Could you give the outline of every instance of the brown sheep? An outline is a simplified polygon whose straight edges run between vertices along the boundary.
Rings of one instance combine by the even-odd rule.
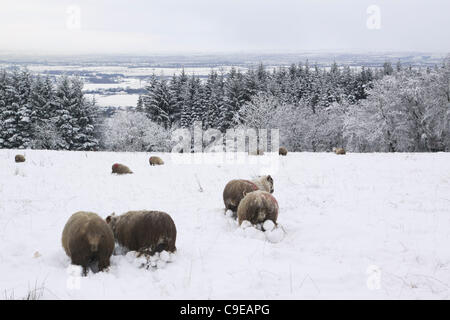
[[[149,162],[151,166],[158,165],[162,165],[164,164],[163,160],[159,157],[155,156],[153,156],[149,158]]]
[[[279,209],[277,201],[271,194],[265,191],[260,190],[253,192],[248,194],[243,198],[238,207],[237,213],[238,217],[239,224],[240,226],[245,219],[253,224],[262,223],[267,220],[272,220],[276,224]]]
[[[284,147],[280,147],[279,150],[279,155],[286,156],[288,152],[286,148]]]
[[[252,155],[264,155],[264,151],[262,150],[256,149],[258,150],[249,151],[249,153],[247,154]]]
[[[112,173],[119,174],[132,174],[133,172],[126,166],[121,164],[115,163],[112,167]]]
[[[269,175],[267,176],[263,176],[259,178],[252,181],[239,179],[240,180],[232,180],[228,182],[224,189],[223,194],[223,198],[226,209],[231,211],[236,212],[240,202],[244,197],[248,193],[258,190],[264,190],[273,194],[274,190],[273,185],[273,178]]]
[[[25,157],[22,155],[16,155],[15,157],[15,161],[16,163],[25,162]]]
[[[338,155],[345,155],[346,153],[345,149],[343,148],[334,148],[334,152]]]
[[[177,232],[175,224],[172,218],[167,213],[158,211],[131,211],[119,216],[111,215],[106,218],[107,223],[113,232],[116,240],[119,244],[129,250],[152,255],[156,252],[160,252],[164,250],[171,252],[176,251],[176,238]]]
[[[97,267],[100,272],[110,266],[110,258],[113,252],[115,244],[114,240],[114,236],[112,231],[101,217],[94,213],[88,212],[77,212],[70,217],[65,226],[62,235],[62,245],[66,253],[71,259],[72,264],[83,266],[83,274],[86,275],[89,267],[95,272]]]

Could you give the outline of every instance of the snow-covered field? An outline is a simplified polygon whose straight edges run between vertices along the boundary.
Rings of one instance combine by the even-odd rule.
[[[103,95],[95,94],[96,95],[90,94],[85,94],[85,96],[91,99],[95,96],[96,105],[106,107],[112,106],[115,107],[136,107],[139,98],[139,94],[128,94],[124,93],[122,94]]]
[[[184,68],[162,67],[155,67],[151,66],[145,67],[137,67],[134,65],[100,65],[96,66],[74,65],[57,65],[53,66],[47,65],[35,65],[31,64],[26,67],[30,70],[37,73],[46,74],[52,71],[68,72],[70,71],[99,73],[108,74],[121,74],[129,76],[127,77],[140,76],[151,76],[154,74],[158,76],[162,75],[169,76],[181,74],[183,70],[188,75],[206,76],[213,70],[219,73],[221,72],[228,73],[234,66],[227,65],[216,67],[188,67]],[[249,68],[244,67],[234,67],[241,72]],[[269,65],[266,69],[272,69],[275,67]]]
[[[275,196],[280,204],[279,221],[286,233],[281,242],[272,243],[259,236],[246,237],[233,220],[224,215],[222,192],[227,181],[234,178],[250,178],[259,173],[258,167],[252,164],[176,164],[169,154],[158,154],[167,162],[164,166],[150,167],[147,161],[149,153],[97,153],[0,150],[0,298],[22,298],[32,289],[41,287],[42,299],[113,299],[117,298],[156,299],[222,299],[385,298],[450,298],[450,154],[348,154],[340,157],[334,154],[291,153],[280,159],[278,170],[270,172],[274,178]],[[71,263],[61,247],[61,234],[65,223],[71,214],[79,210],[92,211],[105,217],[114,211],[117,215],[135,209],[153,209],[166,211],[173,217],[178,229],[176,260],[161,268],[148,270],[140,268],[132,256],[117,255],[112,257],[110,271],[85,276],[75,288],[67,270]],[[116,162],[127,164],[136,173],[126,176],[111,176],[111,165]],[[19,165],[13,162],[16,153],[25,153],[28,161]]]

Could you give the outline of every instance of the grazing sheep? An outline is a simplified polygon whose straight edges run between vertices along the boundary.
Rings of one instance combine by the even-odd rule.
[[[240,202],[244,197],[248,193],[258,190],[264,190],[268,192],[273,193],[274,190],[273,185],[273,180],[271,176],[267,175],[251,181],[239,179],[240,180],[232,180],[228,182],[224,189],[223,194],[223,198],[226,209],[231,211],[236,212]]]
[[[113,232],[115,238],[120,245],[131,251],[138,251],[141,253],[148,253],[152,255],[156,252],[160,252],[165,250],[173,253],[176,249],[175,245],[177,232],[175,224],[172,218],[167,213],[158,211],[131,211],[119,216],[111,215],[106,218],[107,223]]]
[[[267,220],[272,220],[276,224],[277,219],[278,215],[278,204],[275,198],[269,193],[265,191],[260,190],[249,193],[245,196],[239,204],[237,212],[239,224],[240,226],[245,219],[255,225],[256,224],[263,223]]]
[[[343,148],[334,148],[333,152],[334,151],[337,155],[345,155],[346,153],[345,149]]]
[[[248,154],[251,155],[264,155],[264,151],[262,150],[257,149],[255,152],[255,150],[251,151],[250,150]]]
[[[119,174],[132,174],[133,172],[126,166],[121,164],[115,163],[112,167],[112,173]]]
[[[25,157],[22,155],[16,155],[15,157],[15,161],[16,163],[25,162]]]
[[[94,213],[88,212],[77,212],[70,217],[65,226],[62,235],[62,245],[66,253],[71,259],[72,264],[82,266],[84,275],[86,275],[89,267],[95,272],[97,268],[101,271],[110,266],[110,258],[114,249],[114,236],[112,231],[101,217]]]
[[[286,148],[284,147],[280,147],[279,150],[279,155],[286,156],[288,152]]]
[[[151,166],[158,165],[162,165],[164,164],[163,160],[159,157],[155,156],[153,156],[149,158],[149,162]]]

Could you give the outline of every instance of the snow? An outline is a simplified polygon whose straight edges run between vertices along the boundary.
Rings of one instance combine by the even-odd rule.
[[[331,298],[386,299],[448,298],[450,293],[450,154],[351,154],[337,156],[332,153],[292,153],[280,158],[279,169],[271,173],[279,206],[278,227],[264,233],[253,226],[242,229],[235,220],[225,215],[222,193],[226,183],[233,178],[250,178],[260,173],[254,164],[179,164],[172,160],[170,154],[36,151],[27,150],[0,150],[0,298],[23,297],[36,285],[44,288],[42,299],[282,299]],[[78,268],[73,268],[61,245],[61,233],[69,216],[79,210],[96,212],[103,217],[140,209],[162,210],[170,213],[178,228],[176,255],[163,253],[147,261],[130,252],[112,256],[110,270],[80,277]],[[116,162],[127,164],[136,173],[124,176],[110,175],[111,165]],[[150,167],[147,162],[150,155],[160,156],[166,162],[164,166]],[[18,153],[26,155],[26,163],[15,164],[13,157]],[[198,183],[202,186],[203,192],[199,192]],[[150,262],[150,268],[141,267]]]
[[[205,67],[190,67],[182,68],[160,67],[139,67],[133,66],[131,68],[125,65],[118,65],[114,66],[108,65],[98,65],[94,66],[76,65],[35,65],[29,64],[27,66],[28,70],[39,73],[46,74],[50,72],[55,72],[57,71],[65,73],[72,71],[80,72],[88,72],[104,74],[110,74],[114,75],[118,74],[125,75],[128,77],[136,77],[151,76],[154,74],[157,76],[164,75],[170,77],[174,74],[178,75],[182,73],[183,70],[188,75],[194,74],[199,76],[203,75],[204,76],[209,74],[213,70],[226,73],[230,71],[233,66]],[[249,68],[244,67],[233,67],[242,72]],[[267,66],[268,69],[272,70],[274,66]]]
[[[263,230],[266,231],[272,231],[275,227],[275,225],[272,220],[266,220],[263,224]]]

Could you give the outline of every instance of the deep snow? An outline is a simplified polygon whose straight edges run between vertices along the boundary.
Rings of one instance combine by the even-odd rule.
[[[222,191],[228,180],[235,178],[250,178],[260,172],[253,164],[176,164],[168,154],[157,154],[166,162],[164,166],[149,167],[148,162],[149,153],[109,153],[0,150],[0,298],[22,298],[34,287],[42,288],[42,299],[173,299],[230,299],[375,298],[449,298],[450,291],[450,154],[348,154],[340,157],[334,154],[289,153],[287,157],[280,157],[279,170],[272,172],[276,197],[280,206],[279,221],[285,232],[282,241],[274,243],[240,229],[235,221],[224,214]],[[178,230],[176,259],[158,268],[139,268],[139,262],[131,254],[112,256],[110,271],[74,278],[70,263],[61,246],[61,232],[70,214],[80,210],[96,212],[104,217],[113,212],[117,214],[140,209],[166,210],[173,218]],[[116,162],[124,163],[134,171],[133,175],[119,176],[111,175],[111,165]],[[27,162],[20,164],[13,163],[16,153],[26,154]]]

